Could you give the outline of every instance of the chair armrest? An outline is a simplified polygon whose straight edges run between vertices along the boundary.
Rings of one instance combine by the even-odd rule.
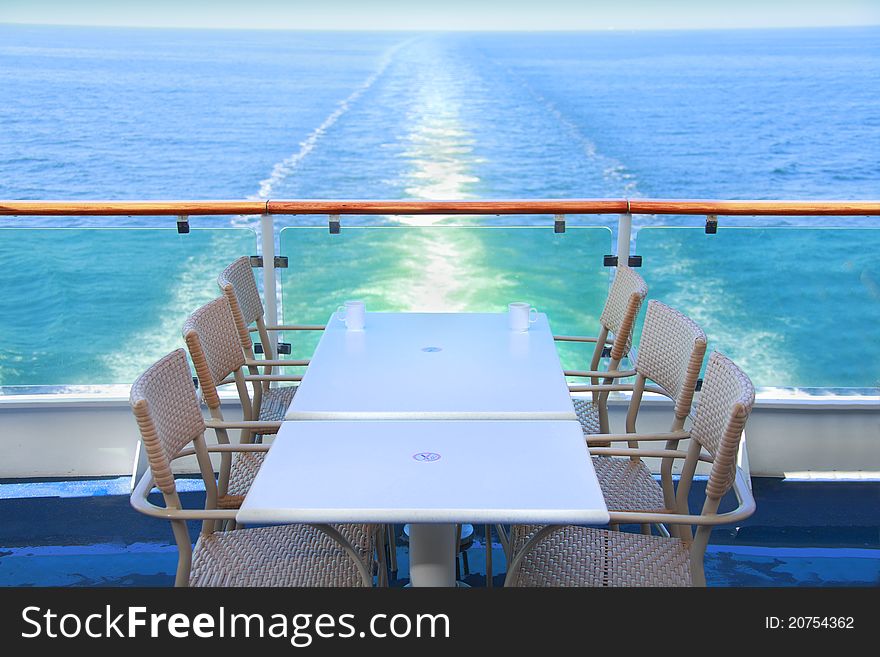
[[[634,391],[634,384],[599,384],[597,385],[568,385],[569,392],[600,392],[623,391]]]
[[[592,456],[617,456],[655,458],[678,458],[685,459],[688,453],[682,450],[676,450],[664,448],[658,449],[619,447],[588,447],[589,454]],[[702,448],[700,453],[697,457],[698,462],[713,463],[711,456]],[[602,440],[603,436],[597,433],[594,437],[596,442],[603,442],[608,443],[607,439]]]
[[[148,470],[137,484],[130,497],[130,504],[136,510],[148,516],[170,520],[235,520],[237,509],[224,509],[220,510],[210,509],[176,509],[158,506],[147,501],[154,484],[152,473]]]
[[[219,444],[206,445],[206,449],[209,453],[256,452],[269,452],[271,445],[260,443],[256,444],[250,443],[242,443],[230,444],[223,443]],[[191,447],[180,451],[172,460],[176,460],[183,457],[195,455],[196,453],[195,449]]]
[[[205,419],[206,427],[213,429],[249,429],[253,430],[268,429],[276,430],[280,428],[281,421],[256,421],[252,420],[231,422],[218,420],[213,418]]]
[[[254,375],[248,374],[243,376],[244,381],[292,381],[296,382],[302,380],[303,375],[286,375],[276,374],[270,375],[260,374]],[[216,384],[216,386],[235,384],[235,379],[233,378],[227,377]]]
[[[302,375],[261,375],[244,375],[244,380],[247,381],[296,381],[294,382],[302,381],[303,377]]]
[[[682,440],[690,438],[690,432],[686,431],[676,431],[674,432],[646,433],[603,434],[592,434],[586,437],[586,441],[588,445],[592,442],[601,443],[631,441],[659,441]]]
[[[598,384],[594,385],[590,384],[580,385],[581,384],[569,385],[569,392],[589,392],[622,391],[634,391],[634,384],[622,384]],[[662,396],[672,400],[673,398],[668,392],[657,386],[646,385],[643,389],[644,391]]]
[[[327,325],[272,325],[264,327],[268,330],[273,331],[312,331],[325,330]],[[257,327],[250,327],[248,332],[256,332],[258,331]]]
[[[615,524],[653,524],[657,523],[693,525],[698,526],[710,526],[726,524],[732,524],[743,521],[752,515],[756,509],[755,500],[745,481],[741,468],[737,467],[733,485],[733,489],[738,501],[738,506],[733,510],[725,513],[701,514],[652,513],[617,511],[610,512],[610,523]]]
[[[682,450],[660,449],[630,448],[616,447],[593,447],[589,449],[590,456],[619,456],[657,458],[679,458],[683,459],[687,457],[687,452]],[[602,436],[597,434],[597,439]],[[606,437],[605,442],[608,442]]]
[[[245,359],[245,365],[250,366],[276,366],[280,367],[285,366],[308,366],[310,362],[309,360],[273,360]]]
[[[554,335],[553,337],[554,341],[567,342],[594,343],[598,342],[598,338],[594,336],[576,336]],[[604,344],[613,344],[613,340],[606,339]]]
[[[636,370],[610,370],[604,371],[582,370],[565,370],[564,375],[569,377],[590,378],[601,378],[608,379],[625,378],[634,376],[637,374]]]

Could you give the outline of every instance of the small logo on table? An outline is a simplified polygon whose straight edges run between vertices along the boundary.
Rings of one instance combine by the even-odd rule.
[[[424,462],[433,462],[438,460],[442,457],[439,454],[431,452],[422,452],[414,454],[412,458],[417,461]]]

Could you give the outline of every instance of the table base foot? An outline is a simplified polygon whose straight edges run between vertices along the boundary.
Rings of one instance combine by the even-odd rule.
[[[455,559],[457,550],[456,539],[456,526],[452,524],[424,524],[412,523],[410,527],[410,579],[412,587],[456,587],[455,570]]]

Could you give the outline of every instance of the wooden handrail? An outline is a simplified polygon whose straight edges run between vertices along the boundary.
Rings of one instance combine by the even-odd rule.
[[[848,201],[669,200],[665,199],[575,199],[571,200],[515,200],[451,201],[384,200],[253,200],[207,201],[190,200],[178,201],[82,201],[0,200],[0,216],[86,216],[259,215],[263,214],[286,215],[440,215],[583,214],[621,214],[755,216],[880,216],[880,200]]]
[[[258,215],[266,212],[266,201],[8,201],[0,200],[0,215],[36,216],[106,216],[211,215]]]
[[[523,214],[618,214],[627,212],[628,205],[626,199],[584,199],[580,200],[495,200],[473,201],[420,201],[416,200],[380,201],[335,201],[329,200],[301,201],[269,200],[267,206],[271,214],[339,214],[382,215],[392,214],[411,215],[500,215]]]
[[[880,215],[880,201],[757,201],[751,200],[735,201],[636,199],[630,202],[630,213],[635,214],[695,215],[750,216],[873,216]]]

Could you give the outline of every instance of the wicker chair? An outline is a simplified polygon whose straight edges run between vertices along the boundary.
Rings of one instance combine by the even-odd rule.
[[[249,257],[245,256],[237,259],[225,268],[217,278],[218,285],[229,302],[250,375],[257,375],[261,366],[263,375],[271,375],[273,367],[298,366],[307,366],[310,360],[278,360],[269,331],[320,331],[325,329],[325,325],[267,325],[264,316],[264,308],[258,291]],[[296,391],[296,387],[270,388],[271,381],[266,381],[254,390],[253,403],[254,413],[259,417],[270,417],[280,420]],[[388,525],[383,538],[389,547],[389,561],[393,572],[397,571],[396,556],[394,552],[396,539],[392,525]],[[251,337],[254,332],[258,332],[265,358],[261,360],[256,358]],[[272,410],[263,413],[264,403]]]
[[[295,389],[291,387],[272,389],[276,394],[264,397],[262,407],[256,413],[248,391],[248,383],[252,383],[255,396],[263,381],[298,380],[302,377],[285,377],[280,375],[244,374],[245,360],[229,303],[225,297],[219,297],[191,314],[184,323],[183,336],[194,365],[202,395],[211,416],[208,426],[214,429],[220,443],[229,444],[228,427],[224,426],[218,386],[235,383],[246,422],[240,436],[239,443],[251,443],[257,433],[262,436],[276,433]],[[221,461],[219,506],[226,508],[238,508],[264,458],[263,453],[240,453],[233,456],[225,453]],[[261,423],[257,429],[248,429],[247,420]]]
[[[206,445],[204,434],[206,427],[191,380],[184,350],[178,349],[154,364],[132,385],[130,401],[143,440],[150,466],[136,487],[131,498],[132,507],[147,515],[170,520],[179,552],[175,586],[372,586],[371,571],[375,529],[369,525],[291,525],[217,532],[217,525],[234,520],[236,511],[217,509],[218,491],[210,454],[235,452],[246,454],[265,452],[267,445]],[[186,510],[182,508],[171,469],[171,461],[192,454],[196,456],[206,488],[206,509]],[[187,524],[191,520],[202,520],[200,536],[193,548]],[[165,507],[154,505],[147,499],[154,486],[163,494]]]
[[[703,330],[686,316],[659,301],[650,300],[648,307],[635,367],[636,379],[633,384],[602,385],[578,388],[585,390],[629,390],[632,394],[626,420],[626,434],[599,434],[586,436],[588,445],[595,444],[597,449],[613,442],[627,442],[630,448],[639,448],[639,441],[666,441],[666,449],[675,450],[686,435],[683,428],[690,413],[697,379],[704,359],[707,341]],[[675,495],[672,474],[673,458],[661,460],[661,484],[656,483],[651,472],[640,457],[621,458],[610,456],[593,456],[592,462],[609,511],[637,511],[661,513],[676,510]],[[639,434],[636,441],[633,437],[644,391],[656,393],[675,400],[673,419],[668,433]],[[507,550],[508,556],[522,547],[522,541],[540,526],[522,527],[512,534],[514,538]],[[645,525],[642,532],[651,533],[650,525]],[[649,379],[660,387],[647,385]]]
[[[702,510],[699,514],[610,511],[611,523],[628,524],[668,523],[680,526],[675,538],[605,530],[588,527],[549,525],[534,531],[523,540],[517,535],[516,543],[523,544],[510,563],[505,584],[513,586],[705,586],[703,559],[713,526],[741,522],[755,511],[755,503],[742,471],[736,466],[736,457],[743,431],[754,401],[754,389],[750,380],[731,360],[716,352],[710,356],[693,426],[687,437],[691,439],[687,452],[677,450],[605,449],[608,455],[631,456],[658,456],[662,458],[684,459],[682,475],[676,493],[676,508],[687,509],[687,499],[698,461],[712,463]],[[719,502],[732,486],[740,503],[734,511],[718,514]],[[530,531],[527,526],[514,526],[513,535]]]
[[[620,266],[617,271],[600,318],[600,331],[597,337],[573,336],[555,336],[555,340],[562,342],[595,343],[589,370],[577,370],[565,371],[565,376],[590,378],[593,385],[599,385],[600,379],[606,384],[611,384],[616,379],[633,376],[636,372],[617,370],[621,362],[630,352],[632,345],[633,328],[641,306],[649,291],[642,277],[629,267]],[[592,398],[572,397],[578,419],[586,435],[609,432],[607,408],[608,391],[588,390],[578,386],[573,386],[571,392],[592,392]],[[598,370],[604,350],[610,345],[610,359],[607,371]]]
[[[633,390],[626,419],[626,434],[586,436],[589,445],[595,444],[598,449],[610,442],[627,442],[630,448],[639,448],[639,441],[630,439],[637,432],[636,422],[645,390],[666,396],[675,402],[671,426],[668,433],[656,434],[642,434],[638,440],[666,441],[666,449],[676,450],[684,434],[683,429],[691,410],[696,384],[705,355],[707,340],[703,330],[686,316],[661,302],[653,300],[649,302],[635,367],[636,377],[634,384],[595,387],[599,389]],[[673,458],[663,459],[661,463],[661,485],[657,484],[650,471],[639,457],[622,458],[599,456],[592,460],[609,509],[623,511],[646,511],[659,512],[675,509],[675,496],[672,477]],[[648,380],[655,382],[659,387],[647,385]]]
[[[218,277],[217,282],[223,294],[228,300],[249,371],[252,375],[260,373],[258,368],[262,368],[262,374],[271,375],[274,367],[303,367],[308,365],[309,360],[279,360],[269,331],[311,331],[324,329],[324,325],[295,325],[267,326],[264,316],[264,308],[257,287],[249,257],[245,256],[237,259],[225,268]],[[294,386],[279,393],[270,387],[270,381],[264,381],[261,387],[255,390],[253,404],[258,414],[264,401],[271,406],[277,407],[277,395],[292,395],[295,391]],[[254,332],[259,333],[264,359],[257,359],[251,337]],[[285,407],[290,404],[288,399]]]
[[[590,378],[590,386],[570,385],[569,390],[574,393],[590,392],[592,397],[572,396],[573,405],[585,436],[609,433],[607,402],[609,392],[614,389],[613,380],[635,376],[636,370],[618,370],[622,359],[629,355],[632,348],[632,338],[635,322],[648,291],[645,281],[631,267],[619,266],[600,317],[600,330],[598,336],[553,336],[556,342],[595,343],[589,370],[564,370],[565,377]],[[512,540],[517,537],[508,533],[503,525],[497,523],[496,531],[509,561],[512,552],[518,547]],[[608,370],[598,370],[605,350],[610,347]],[[488,530],[486,536],[487,546],[491,542]]]

